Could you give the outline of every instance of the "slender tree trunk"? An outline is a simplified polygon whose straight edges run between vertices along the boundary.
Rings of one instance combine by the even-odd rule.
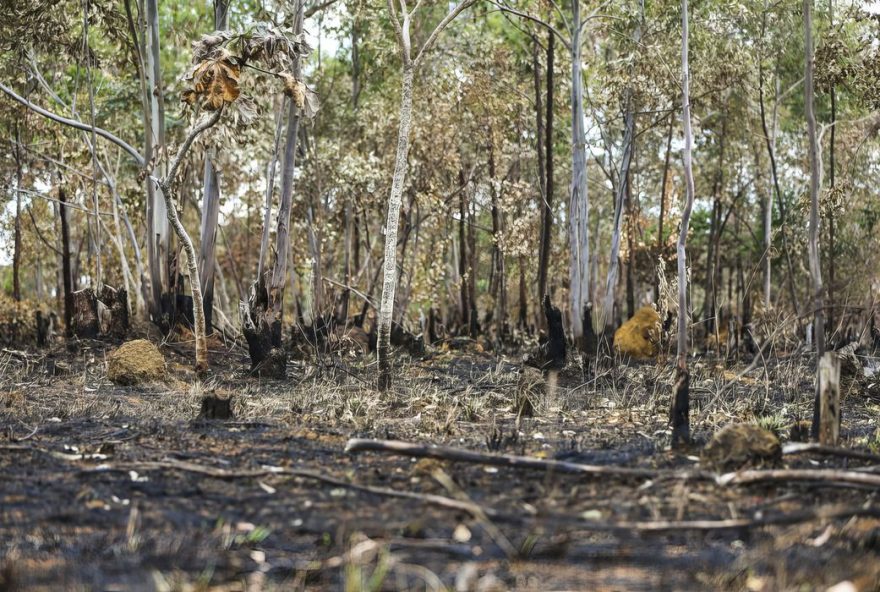
[[[579,0],[573,0],[571,51],[572,73],[571,102],[572,116],[572,176],[570,190],[569,219],[569,237],[571,256],[569,273],[570,285],[570,306],[572,337],[578,341],[584,334],[584,324],[591,323],[591,319],[583,318],[585,308],[591,305],[590,281],[589,232],[589,213],[590,207],[587,189],[587,168],[581,49],[580,4]]]
[[[272,153],[267,168],[267,184],[266,188],[264,213],[257,273],[257,290],[265,290],[265,269],[268,257],[268,251],[270,231],[272,199],[273,200],[275,178],[281,135],[284,128],[283,103],[277,107],[277,116],[275,136]]]
[[[812,298],[814,309],[814,334],[816,346],[817,360],[823,356],[825,348],[824,336],[823,288],[818,244],[819,234],[819,169],[820,165],[818,151],[814,105],[813,54],[812,13],[812,0],[804,0],[803,4],[805,39],[805,108],[808,127],[810,170],[810,190],[811,204],[809,224],[809,240],[808,244],[809,264],[812,286]]]
[[[201,225],[199,259],[198,258],[200,273],[199,280],[204,299],[204,314],[206,322],[206,328],[209,333],[212,329],[213,298],[215,259],[215,250],[219,212],[220,198],[219,176],[217,170],[212,161],[214,150],[210,148],[205,157],[203,189],[203,201]]]
[[[625,95],[626,112],[625,117],[625,130],[623,140],[623,150],[618,177],[619,181],[614,199],[615,203],[610,259],[606,282],[605,302],[603,307],[604,323],[604,329],[609,335],[613,333],[615,321],[614,309],[615,293],[618,281],[619,267],[619,254],[624,215],[624,203],[626,199],[633,148],[635,124],[635,116],[632,103],[631,90],[627,89]]]
[[[661,185],[660,209],[658,221],[657,246],[657,253],[660,260],[664,262],[665,269],[664,250],[664,225],[665,211],[667,196],[667,189],[668,175],[670,166],[671,144],[673,134],[674,114],[674,104],[669,117],[669,126]],[[659,280],[655,278],[655,302],[659,303],[660,296],[659,287]]]
[[[829,232],[828,257],[828,299],[830,306],[828,310],[828,325],[833,334],[835,323],[834,313],[835,265],[835,226],[834,209],[833,204],[828,211],[828,228]],[[835,88],[832,83],[830,90],[831,109],[829,159],[830,174],[829,179],[832,193],[835,187],[835,147],[836,117],[837,105]],[[829,23],[833,28],[834,22],[833,12],[834,4],[833,0],[829,0]]]
[[[72,319],[73,295],[72,278],[70,264],[71,253],[70,250],[70,237],[66,203],[66,193],[64,189],[60,187],[59,192],[59,212],[61,223],[62,269],[62,276],[64,295],[64,312],[65,334],[68,338],[72,337]]]
[[[777,73],[775,88],[774,116],[772,134],[768,127],[763,89],[763,62],[762,59],[759,63],[759,108],[763,132],[770,162],[770,169],[776,201],[779,205],[780,217],[780,230],[788,274],[788,282],[789,292],[796,315],[799,314],[799,306],[796,292],[794,286],[794,273],[788,246],[785,222],[785,205],[780,189],[775,156],[776,122],[775,114],[779,101],[779,81]],[[762,39],[766,24],[767,4],[769,0],[765,0],[765,7],[762,25]],[[772,198],[768,197],[768,215],[772,222]],[[771,234],[771,224],[768,223],[766,232]]]
[[[16,201],[15,210],[14,233],[13,270],[13,298],[17,301],[21,300],[20,272],[21,258],[21,218],[22,172],[21,143],[19,127],[16,122],[15,129],[15,147],[14,151],[16,167]]]
[[[466,230],[468,206],[467,193],[464,171],[460,169],[459,174],[459,182],[462,189],[459,195],[459,223],[458,227],[459,259],[458,267],[460,283],[461,328],[469,328],[470,324],[470,304],[469,300],[470,292],[468,288],[468,283],[469,277],[467,269],[467,265],[468,259],[467,255],[469,242],[468,243]]]
[[[553,173],[553,108],[555,36],[551,31],[548,36],[548,41],[546,53],[547,67],[547,98],[545,122],[546,126],[540,126],[540,94],[536,87],[536,92],[539,123],[539,137],[543,130],[544,148],[544,155],[543,159],[544,171],[541,176],[543,204],[541,211],[541,234],[538,267],[538,300],[540,301],[547,292],[547,277],[552,238],[552,207],[554,190]],[[536,312],[538,319],[538,325],[542,327],[546,325],[546,319],[538,306]],[[539,146],[539,157],[541,151]]]
[[[379,379],[378,384],[380,391],[386,391],[391,385],[390,335],[396,285],[397,281],[397,234],[402,196],[406,174],[412,111],[412,99],[414,71],[412,63],[405,63],[403,69],[398,139],[394,172],[385,226],[385,244],[383,270],[384,278],[378,318],[378,330],[377,351],[379,370]]]
[[[677,361],[677,376],[671,412],[672,434],[672,442],[674,446],[690,442],[689,407],[689,376],[687,360],[688,354],[687,328],[688,322],[686,256],[686,244],[690,218],[694,200],[694,183],[692,167],[692,155],[693,140],[689,96],[688,0],[682,0],[682,95],[684,138],[683,162],[686,185],[686,202],[683,212],[677,248],[678,288],[679,311],[678,316]]]
[[[204,297],[204,314],[206,321],[206,328],[209,333],[212,329],[212,318],[214,294],[215,250],[221,193],[219,185],[220,176],[217,171],[216,162],[216,149],[212,146],[206,151],[205,158],[203,184],[203,199],[199,255],[200,283]],[[228,2],[224,0],[214,0],[214,29],[218,31],[228,29]]]

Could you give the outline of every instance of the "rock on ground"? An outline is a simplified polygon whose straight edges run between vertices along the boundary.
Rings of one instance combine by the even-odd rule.
[[[139,339],[125,343],[108,356],[108,378],[116,384],[125,385],[132,385],[140,383],[161,380],[165,375],[165,362],[164,357],[156,346],[147,340]]]

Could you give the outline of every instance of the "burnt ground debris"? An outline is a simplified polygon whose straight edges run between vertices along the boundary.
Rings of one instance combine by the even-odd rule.
[[[326,359],[317,367],[291,361],[287,381],[253,379],[244,349],[214,344],[212,377],[195,383],[182,349],[173,343],[163,346],[171,378],[164,382],[130,387],[115,386],[105,378],[106,344],[82,341],[77,351],[1,352],[0,399],[0,581],[5,589],[217,589],[365,589],[371,581],[380,589],[457,589],[730,590],[824,589],[846,579],[865,591],[880,583],[880,521],[875,517],[808,520],[797,524],[652,532],[603,529],[610,524],[772,518],[831,505],[877,508],[877,489],[783,482],[731,487],[710,480],[626,479],[572,475],[344,451],[349,437],[386,438],[600,465],[657,469],[698,470],[696,455],[669,451],[668,409],[672,379],[670,364],[622,364],[599,373],[584,384],[564,378],[537,405],[533,417],[519,416],[512,407],[519,364],[485,352],[436,349],[428,358],[411,360],[399,367],[399,388],[382,397],[371,388],[370,358]],[[705,358],[694,362],[692,382],[694,439],[703,443],[718,427],[736,420],[756,420],[785,437],[787,426],[808,417],[812,396],[805,357],[790,355],[737,379],[734,388],[718,390],[740,374]],[[845,401],[844,446],[865,447],[876,441],[877,400],[870,389]],[[357,489],[348,484],[470,501],[496,513],[483,521],[464,511]],[[865,461],[812,455],[785,456],[787,467],[868,467]],[[233,400],[234,420],[208,421],[197,417],[205,396]],[[280,473],[264,467],[312,471],[331,482]],[[58,377],[47,372],[47,362],[61,357],[70,369]],[[190,465],[225,472],[220,477],[184,470]]]

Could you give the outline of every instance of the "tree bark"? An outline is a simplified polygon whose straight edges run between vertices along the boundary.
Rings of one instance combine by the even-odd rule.
[[[609,334],[613,332],[615,321],[614,310],[615,294],[618,281],[619,267],[619,254],[624,215],[624,202],[626,198],[629,179],[629,171],[632,158],[635,123],[635,116],[632,103],[631,90],[627,88],[625,95],[626,112],[625,117],[625,130],[623,140],[623,150],[618,177],[619,181],[616,189],[612,239],[609,265],[606,282],[605,302],[603,307],[604,323],[604,329]]]
[[[66,203],[66,193],[63,188],[59,188],[59,213],[61,221],[62,265],[62,277],[64,293],[64,312],[65,334],[68,338],[72,337],[72,315],[73,300],[72,297],[73,290],[70,263],[71,252],[70,251],[70,237]]]
[[[200,233],[199,264],[200,273],[199,280],[204,296],[204,312],[207,333],[212,331],[213,293],[214,282],[216,238],[221,194],[219,184],[219,176],[216,169],[216,149],[212,146],[206,151],[204,168],[202,216]],[[228,4],[227,0],[214,0],[214,30],[227,30]]]
[[[398,139],[393,178],[385,227],[385,241],[383,271],[383,286],[377,323],[378,327],[377,353],[379,369],[379,379],[378,384],[380,391],[386,391],[391,384],[390,336],[395,292],[397,281],[397,235],[400,209],[406,174],[412,111],[412,93],[414,70],[412,63],[405,63],[403,69]]]
[[[584,335],[584,324],[592,320],[582,318],[583,312],[591,303],[590,282],[589,229],[589,215],[590,205],[587,190],[587,172],[585,126],[581,54],[580,0],[573,0],[572,5],[572,26],[571,47],[572,77],[571,98],[572,120],[572,176],[570,188],[569,219],[569,239],[571,255],[569,272],[570,288],[570,323],[572,330],[572,336],[576,341]]]
[[[539,140],[542,132],[544,141],[543,173],[541,173],[543,206],[541,210],[541,232],[538,268],[538,297],[540,301],[547,292],[547,277],[552,238],[552,226],[553,216],[552,209],[554,188],[553,175],[553,107],[555,37],[553,32],[549,32],[546,54],[547,68],[546,87],[547,98],[545,122],[544,126],[540,126],[540,94],[536,87],[536,100],[539,122]],[[536,307],[537,316],[539,320],[539,326],[545,326],[546,320],[538,307]],[[541,148],[540,143],[538,152],[540,157]]]
[[[828,211],[829,242],[828,247],[828,299],[830,306],[828,310],[828,325],[833,334],[835,322],[834,314],[835,264],[835,220],[833,203]],[[829,177],[830,187],[833,193],[835,186],[835,171],[836,119],[837,105],[835,87],[832,83],[830,90],[831,109],[829,159],[830,176]],[[834,4],[833,0],[829,0],[829,23],[833,28],[834,22],[833,12]]]
[[[205,157],[203,188],[203,202],[200,237],[199,262],[200,275],[199,280],[204,298],[204,314],[207,332],[211,332],[212,326],[215,250],[219,212],[220,198],[219,177],[212,160],[214,150],[209,150]]]
[[[803,0],[803,13],[805,37],[805,107],[808,129],[809,144],[811,209],[810,209],[808,249],[814,311],[814,334],[816,346],[817,360],[821,358],[825,351],[824,335],[823,288],[818,244],[819,232],[819,161],[814,104],[813,55],[812,10],[812,0]]]
[[[21,258],[21,217],[22,173],[21,142],[18,124],[16,122],[15,129],[15,147],[14,151],[16,167],[16,197],[14,231],[13,270],[13,298],[16,302],[21,300],[20,272]]]
[[[671,149],[671,144],[674,126],[674,104],[669,117],[669,126],[662,178],[661,183],[660,208],[658,220],[657,247],[657,256],[663,264],[663,268],[665,272],[664,247],[664,228],[665,209],[667,196],[666,192],[670,165]],[[659,287],[659,280],[655,278],[655,302],[659,303],[660,296]]]
[[[694,183],[692,165],[693,132],[692,134],[689,94],[688,0],[682,0],[681,6],[682,16],[682,96],[684,139],[683,162],[686,185],[686,202],[683,212],[677,248],[678,288],[679,311],[678,316],[677,361],[677,377],[671,412],[672,434],[673,446],[689,443],[690,439],[689,412],[689,375],[687,361],[688,353],[687,330],[688,322],[686,256],[686,244],[690,218],[694,200]]]

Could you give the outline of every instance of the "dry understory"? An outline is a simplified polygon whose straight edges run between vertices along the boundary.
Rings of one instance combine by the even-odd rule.
[[[667,413],[673,375],[669,363],[618,365],[591,378],[564,371],[549,387],[539,376],[521,377],[517,352],[500,358],[476,351],[436,352],[424,359],[406,360],[396,371],[396,389],[381,396],[369,386],[376,370],[372,358],[323,355],[318,363],[291,363],[288,382],[247,377],[247,359],[240,347],[214,345],[211,378],[198,384],[188,369],[189,344],[164,343],[170,378],[161,383],[121,388],[106,379],[105,344],[81,341],[73,351],[57,345],[52,353],[1,351],[0,364],[0,590],[343,590],[823,590],[848,579],[856,590],[880,590],[880,487],[866,484],[787,480],[740,485],[720,484],[699,465],[699,447],[685,455],[668,451]],[[793,424],[810,417],[813,389],[808,355],[776,355],[743,375],[745,364],[719,365],[707,357],[693,361],[692,422],[698,444],[730,422],[758,421],[787,438]],[[593,465],[646,469],[646,476],[567,474],[367,452],[345,453],[346,442],[352,437],[402,440]],[[870,384],[843,402],[843,447],[878,452],[878,391]],[[784,456],[785,467],[812,469],[845,468],[876,476],[876,461],[807,453]],[[203,395],[233,396],[236,418],[231,421],[195,421]],[[46,372],[55,361],[65,370],[59,377]],[[516,418],[523,407],[534,413]]]

